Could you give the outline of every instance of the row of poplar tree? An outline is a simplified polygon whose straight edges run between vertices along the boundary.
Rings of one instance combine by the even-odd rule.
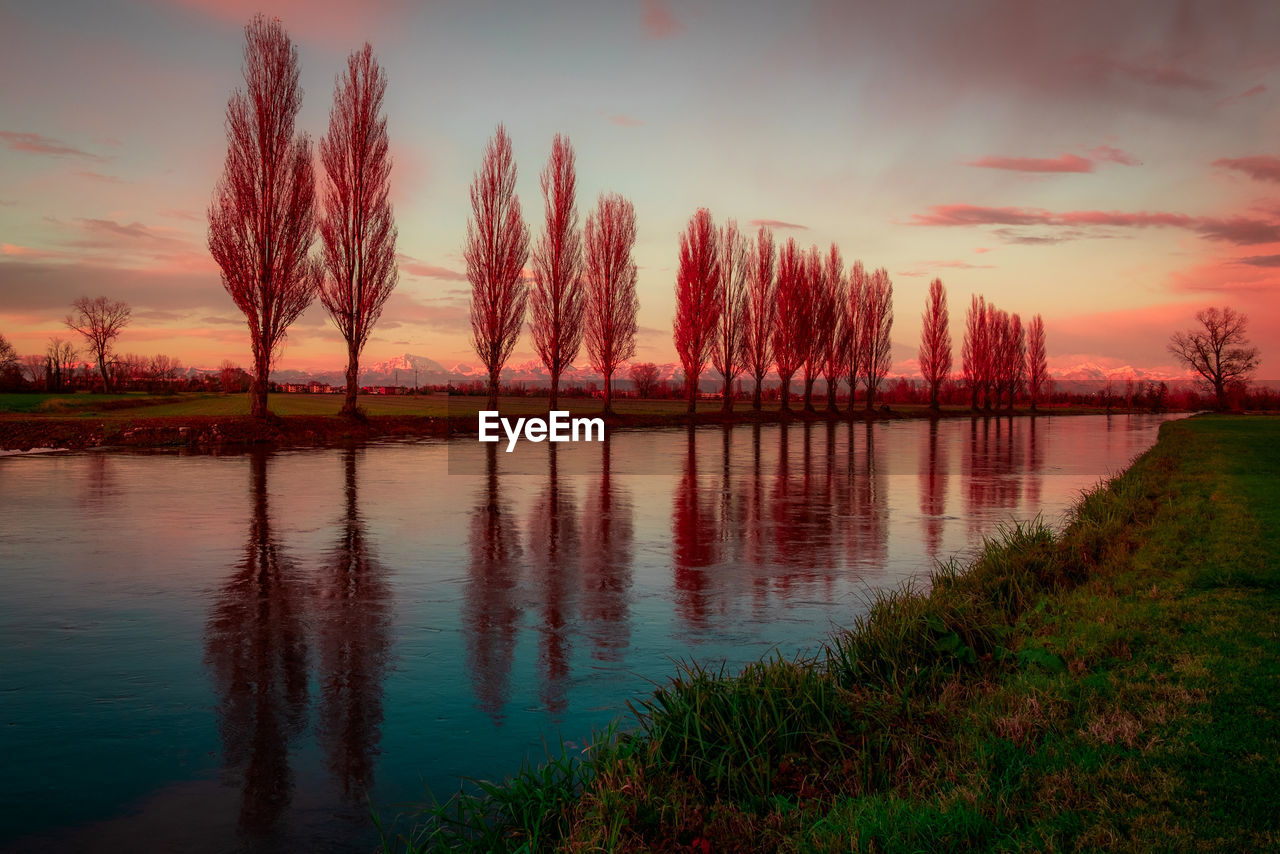
[[[209,248],[221,270],[223,285],[247,318],[253,350],[252,412],[265,417],[268,373],[287,330],[317,296],[347,343],[345,414],[356,414],[359,357],[398,280],[395,221],[389,198],[390,155],[383,101],[387,80],[368,43],[352,54],[336,85],[327,134],[317,144],[322,174],[315,175],[310,138],[293,127],[302,103],[297,52],[279,20],[258,15],[246,28],[244,87],[233,92],[227,107],[227,156],[209,211]],[[751,241],[732,220],[717,229],[707,209],[699,209],[680,236],[673,338],[684,372],[690,412],[696,405],[698,381],[710,363],[724,377],[724,407],[731,407],[731,383],[744,372],[755,380],[754,407],[760,408],[764,377],[775,370],[781,381],[782,408],[789,409],[792,378],[802,379],[804,408],[813,409],[814,382],[825,378],[828,408],[835,410],[840,380],[848,382],[851,402],[861,382],[869,410],[892,362],[893,285],[885,268],[869,271],[858,261],[846,269],[838,247],[800,249],[792,238],[779,247],[763,226]],[[541,178],[545,229],[533,243],[515,189],[517,173],[510,139],[501,124],[488,144],[470,190],[471,210],[463,252],[472,289],[470,312],[473,346],[488,371],[490,408],[496,408],[501,373],[529,316],[534,348],[551,376],[550,404],[556,407],[560,378],[586,348],[590,366],[604,378],[605,411],[610,412],[612,377],[634,354],[637,320],[634,205],[617,193],[602,193],[580,229],[577,209],[575,155],[567,138],[557,135]],[[1043,324],[1037,315],[1025,333],[1021,321],[974,296],[966,326],[962,363],[975,407],[1010,403],[1025,383],[1033,405],[1046,379]],[[927,299],[919,362],[934,407],[952,366],[948,311],[942,282],[934,279]],[[310,254],[318,231],[320,255]]]

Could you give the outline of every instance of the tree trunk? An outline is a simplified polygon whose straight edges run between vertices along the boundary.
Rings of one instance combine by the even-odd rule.
[[[868,383],[866,401],[866,409],[868,412],[873,411],[875,391],[875,387]]]
[[[250,391],[251,411],[252,416],[256,418],[265,418],[269,415],[267,396],[269,379],[270,355],[261,345],[255,355],[255,371]]]
[[[791,374],[781,378],[780,397],[780,412],[790,412],[790,392]]]
[[[604,377],[604,402],[603,415],[613,415],[612,404],[612,371],[608,371]]]
[[[758,412],[762,410],[762,375],[758,375],[754,377],[755,383],[753,394],[752,407],[754,411]]]
[[[838,381],[833,381],[828,377],[827,384],[827,411],[834,414],[839,414],[837,403]]]
[[[346,373],[346,391],[344,403],[340,415],[355,416],[357,411],[358,375],[358,354],[354,346],[348,345],[349,357]]]
[[[97,361],[99,370],[103,380],[104,393],[111,393],[111,388],[110,381],[103,356],[100,354]]]
[[[813,405],[812,398],[813,387],[816,377],[806,376],[804,380],[803,405],[804,411],[809,412],[817,412]]]
[[[498,396],[500,381],[500,367],[494,367],[489,371],[488,394],[487,405],[489,410],[494,411],[498,410]]]
[[[560,374],[559,368],[553,368],[551,374],[549,398],[549,409],[554,411],[557,407],[558,401],[558,389]],[[608,396],[608,391],[606,388],[606,399]]]
[[[692,415],[696,413],[696,404],[697,382],[696,378],[688,378],[687,376],[686,380],[688,399],[688,403],[687,410],[688,414]]]
[[[930,387],[930,409],[936,412],[940,410],[939,401],[939,391],[937,383],[932,383]]]
[[[730,377],[726,375],[724,383],[724,388],[722,398],[722,411],[727,412],[732,412],[732,398],[731,385],[732,381]]]

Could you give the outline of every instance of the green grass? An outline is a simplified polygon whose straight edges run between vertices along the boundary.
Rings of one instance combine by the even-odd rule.
[[[860,851],[1275,850],[1280,844],[1280,757],[1280,418],[1206,417],[1165,424],[1158,444],[1126,472],[1083,498],[1062,533],[1036,524],[1009,528],[988,542],[973,565],[938,567],[930,588],[889,591],[813,660],[768,659],[729,675],[687,665],[637,708],[628,733],[604,732],[582,757],[566,756],[422,813],[411,830],[385,837],[390,850],[611,850]]]

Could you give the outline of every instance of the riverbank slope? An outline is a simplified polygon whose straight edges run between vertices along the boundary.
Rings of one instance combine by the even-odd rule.
[[[386,838],[391,850],[689,850],[695,851],[1262,850],[1280,846],[1280,814],[1273,808],[1280,770],[1280,418],[1213,416],[1166,423],[1158,444],[1122,475],[1083,498],[1060,534],[1037,525],[1009,529],[969,565],[939,568],[930,589],[888,592],[812,661],[765,661],[730,676],[688,667],[641,705],[623,738],[602,737],[581,756],[564,756],[417,817],[414,829]]]

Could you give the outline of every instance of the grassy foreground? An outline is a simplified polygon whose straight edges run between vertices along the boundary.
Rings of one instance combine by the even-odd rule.
[[[1006,530],[969,567],[939,567],[929,590],[901,590],[880,596],[865,616],[810,661],[767,660],[730,676],[689,667],[638,707],[631,733],[607,731],[581,756],[564,756],[419,815],[411,832],[386,835],[389,850],[854,851],[1277,850],[1280,832],[1280,563],[1280,418],[1204,417],[1165,424],[1158,444],[1122,475],[1084,497],[1061,534],[1037,525]]]

